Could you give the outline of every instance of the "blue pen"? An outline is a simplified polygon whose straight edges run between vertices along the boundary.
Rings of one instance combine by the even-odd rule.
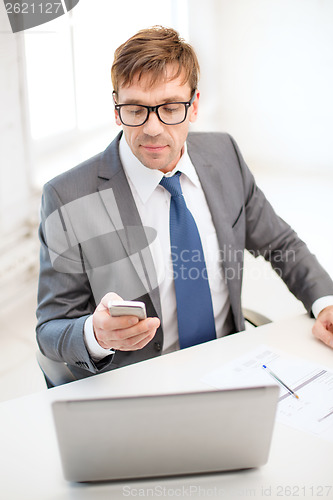
[[[265,365],[262,365],[263,368],[267,370],[270,375],[280,384],[293,396],[297,399],[299,399],[299,396],[291,389],[275,374]]]

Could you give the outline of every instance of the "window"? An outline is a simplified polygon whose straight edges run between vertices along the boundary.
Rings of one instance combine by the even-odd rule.
[[[154,0],[129,0],[115,4],[109,0],[98,0],[98,12],[93,1],[81,0],[79,4],[68,14],[32,30],[24,31],[26,66],[27,90],[31,139],[31,149],[34,168],[33,174],[38,183],[43,183],[48,177],[74,165],[88,155],[98,152],[99,148],[107,145],[107,138],[111,139],[118,130],[113,121],[112,91],[110,73],[114,50],[137,30],[157,24],[176,27],[186,38],[187,30],[187,0],[168,0],[161,2]]]

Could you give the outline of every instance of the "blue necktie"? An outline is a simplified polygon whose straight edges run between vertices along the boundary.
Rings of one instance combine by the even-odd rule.
[[[191,213],[187,208],[180,184],[180,178],[181,172],[177,172],[173,177],[163,177],[160,184],[171,193],[170,208],[170,230],[171,250],[177,306],[179,341],[181,349],[205,342],[216,338],[215,326],[211,296],[202,246],[197,226]]]

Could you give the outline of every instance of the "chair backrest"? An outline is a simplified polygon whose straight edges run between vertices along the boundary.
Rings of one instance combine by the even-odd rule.
[[[56,386],[65,384],[77,380],[73,374],[69,369],[66,363],[53,360],[48,358],[39,351],[37,351],[36,355],[37,361],[45,377],[48,388],[54,387]]]
[[[264,325],[272,322],[270,319],[263,315],[253,310],[245,308],[242,308],[242,311],[245,321],[256,327]]]

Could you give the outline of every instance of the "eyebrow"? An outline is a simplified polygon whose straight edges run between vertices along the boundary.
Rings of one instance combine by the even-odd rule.
[[[171,96],[162,101],[160,104],[166,104],[174,102],[188,102],[189,98],[188,100],[184,100],[182,97],[178,96]],[[137,99],[127,99],[129,100],[125,100],[122,104],[142,105],[145,106],[145,104],[143,104]],[[149,106],[147,103],[146,106]]]

